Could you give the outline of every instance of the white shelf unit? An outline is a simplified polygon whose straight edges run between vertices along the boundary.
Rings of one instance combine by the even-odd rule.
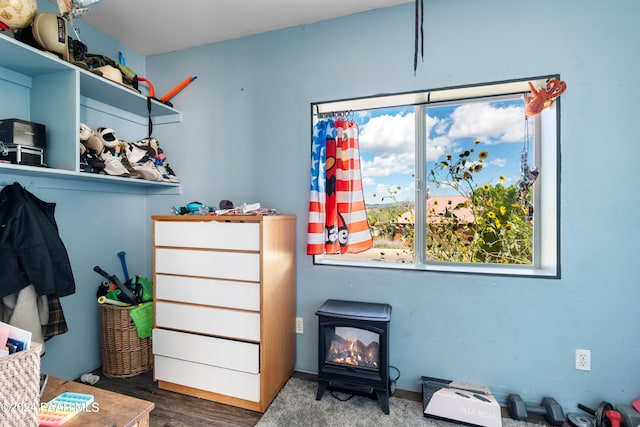
[[[148,192],[180,192],[180,184],[115,177],[81,172],[79,158],[79,126],[87,114],[99,115],[107,124],[112,118],[115,123],[124,120],[131,126],[138,128],[141,135],[146,135],[148,120],[147,97],[134,91],[0,33],[0,92],[5,100],[0,105],[0,119],[16,118],[46,125],[46,138],[45,161],[48,168],[0,163],[0,173],[29,177],[47,177],[66,180],[78,180],[83,182],[117,184]],[[183,121],[181,112],[152,99],[151,115],[154,124],[163,124]]]

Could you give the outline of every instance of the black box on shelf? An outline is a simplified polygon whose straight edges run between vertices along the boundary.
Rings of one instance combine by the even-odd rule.
[[[6,145],[19,145],[43,148],[46,146],[46,130],[45,125],[13,118],[11,119],[4,119],[0,120],[0,142],[2,142]]]
[[[4,145],[0,144],[0,161],[8,161],[14,164],[34,166],[46,166],[44,162],[44,149],[30,146],[18,145]]]

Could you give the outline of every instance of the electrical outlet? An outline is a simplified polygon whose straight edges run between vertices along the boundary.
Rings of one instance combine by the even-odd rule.
[[[304,328],[303,322],[303,318],[301,317],[296,317],[296,333],[299,334],[303,334]]]
[[[575,349],[575,368],[578,370],[591,371],[591,354],[590,350],[586,349]]]

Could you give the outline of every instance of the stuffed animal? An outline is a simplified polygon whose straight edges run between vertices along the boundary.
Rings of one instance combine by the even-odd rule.
[[[566,89],[566,83],[554,78],[548,80],[546,86],[543,88],[536,89],[531,82],[528,82],[531,91],[531,95],[526,97],[525,114],[528,116],[534,116],[540,114],[540,112],[551,105],[553,101],[563,93]]]

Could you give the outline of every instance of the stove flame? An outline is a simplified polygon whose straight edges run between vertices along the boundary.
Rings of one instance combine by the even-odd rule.
[[[379,344],[374,341],[367,345],[359,340],[348,340],[336,335],[332,341],[326,357],[326,361],[336,363],[360,367],[377,369],[379,366]]]

